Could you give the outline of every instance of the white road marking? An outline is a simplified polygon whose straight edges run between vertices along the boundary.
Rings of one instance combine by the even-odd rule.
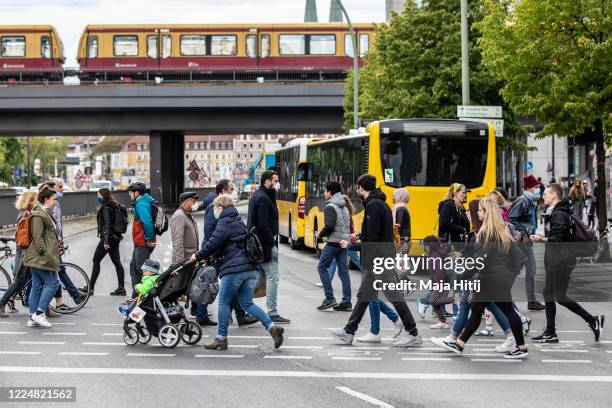
[[[592,361],[590,360],[551,360],[543,359],[542,362],[545,363],[592,363]]]
[[[496,339],[477,339],[477,341],[482,342],[502,342],[506,340]]]
[[[495,348],[476,348],[472,349],[474,352],[485,351],[495,351]]]
[[[68,323],[64,322],[54,322],[51,324],[56,325],[74,325],[77,323],[72,322]]]
[[[90,325],[95,326],[122,326],[122,324],[118,323],[90,323]]]
[[[83,336],[87,334],[88,333],[80,332],[46,332],[41,334],[44,336]]]
[[[177,354],[165,354],[147,353],[127,353],[127,356],[130,357],[173,357]]]
[[[592,331],[580,330],[557,330],[557,333],[592,333]]]
[[[242,358],[245,356],[243,355],[204,355],[198,354],[193,357],[198,358]]]
[[[102,333],[102,336],[123,336],[123,333]]]
[[[318,350],[323,349],[323,346],[293,346],[295,345],[285,346],[283,344],[282,348],[285,349],[307,349]]]
[[[0,335],[21,335],[26,334],[29,332],[25,332],[7,331],[0,331]]]
[[[344,356],[346,357],[340,356],[336,356],[338,357],[332,357],[332,360],[346,360],[365,361],[378,361],[382,360],[382,357],[358,357]]]
[[[20,355],[39,355],[43,352],[35,351],[0,351],[0,354]]]
[[[402,355],[453,355],[453,354],[446,351],[440,348],[438,352],[399,352],[395,354]]]
[[[48,341],[50,342],[40,341],[18,341],[18,344],[30,344],[49,345],[62,345],[66,343],[67,342],[54,342]]]
[[[229,348],[256,348],[259,346],[257,345],[228,345]]]
[[[99,342],[84,342],[83,345],[92,346],[123,346],[127,345],[125,343],[121,343]]]
[[[403,358],[400,360],[405,361],[451,361],[454,359],[450,358],[432,357],[410,357],[406,358]]]
[[[395,408],[391,405],[370,396],[353,390],[347,387],[334,387],[340,391],[352,396],[369,403],[369,404],[377,406],[383,408]]]
[[[414,348],[414,350],[419,351],[424,350],[437,351],[442,352],[446,352],[445,349],[440,348],[442,347],[417,347],[419,348]],[[398,354],[410,354],[414,352],[412,352],[398,352]]]
[[[551,382],[561,382],[612,383],[612,376],[594,376],[539,374],[501,374],[453,373],[367,372],[336,372],[302,371],[260,370],[205,370],[138,368],[89,367],[27,366],[0,366],[0,372],[13,373],[66,374],[110,374],[130,376],[149,376],[153,375],[168,376],[226,377],[233,378],[243,377],[294,378],[317,378],[326,379],[330,378],[380,380],[418,380],[481,381],[510,381],[520,383],[532,381]],[[519,360],[506,360],[510,361],[521,361]]]
[[[515,363],[519,363],[523,361],[519,359],[509,359],[499,358],[495,359],[491,358],[471,358],[470,360],[473,362],[494,362]]]
[[[0,324],[23,324],[20,322],[0,322]]]
[[[229,335],[231,336],[227,336],[231,339],[233,338],[236,339],[268,339],[272,338],[268,335],[269,336],[241,336],[239,335],[235,336]]]
[[[57,354],[59,355],[68,356],[106,356],[110,353],[94,352],[61,352]]]
[[[314,357],[310,356],[292,356],[274,355],[268,355],[263,357],[265,358],[263,359],[311,359]]]
[[[327,340],[332,341],[332,337],[331,336],[325,337],[312,337],[302,336],[298,337],[294,336],[288,337],[289,340]]]
[[[575,353],[587,353],[590,351],[579,349],[581,350],[573,349],[540,349],[540,351],[545,352],[556,352]]]
[[[348,350],[389,350],[389,347],[373,346],[344,346],[346,347],[341,347],[341,349]]]

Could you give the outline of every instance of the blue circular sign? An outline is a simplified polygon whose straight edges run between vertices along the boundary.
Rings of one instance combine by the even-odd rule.
[[[529,161],[526,161],[524,164],[524,166],[526,170],[530,170],[534,167],[533,162]]]

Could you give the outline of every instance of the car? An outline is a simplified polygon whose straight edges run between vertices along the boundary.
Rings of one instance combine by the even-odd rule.
[[[102,188],[105,188],[112,189],[112,183],[111,181],[103,180],[97,180],[99,181],[95,181],[88,185],[87,190],[90,191],[94,191],[96,192]]]

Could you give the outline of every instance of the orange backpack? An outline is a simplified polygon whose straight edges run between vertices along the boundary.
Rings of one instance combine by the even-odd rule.
[[[31,213],[28,211],[19,219],[17,229],[15,233],[15,237],[16,245],[20,248],[25,249],[29,247],[32,239],[31,234]]]

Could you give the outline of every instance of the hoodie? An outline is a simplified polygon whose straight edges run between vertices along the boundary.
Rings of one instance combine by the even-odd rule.
[[[155,237],[153,215],[152,204],[156,202],[154,198],[148,194],[143,195],[138,197],[134,204],[134,219],[132,233],[134,245],[136,247],[146,246],[146,242],[155,242]]]
[[[319,235],[319,238],[328,237],[327,244],[333,247],[340,247],[339,242],[343,240],[349,240],[350,230],[350,215],[343,196],[341,193],[336,193],[328,200],[324,212],[324,218],[325,224]]]
[[[394,242],[393,233],[393,222],[391,209],[386,203],[386,196],[378,187],[370,193],[363,203],[364,207],[364,216],[361,231],[361,242]]]
[[[556,204],[549,213],[544,216],[544,225],[545,235],[548,239],[545,245],[544,265],[546,270],[550,271],[560,269],[573,269],[576,263],[576,259],[570,247],[572,241],[571,230],[571,215],[572,211],[568,199],[564,199]]]

